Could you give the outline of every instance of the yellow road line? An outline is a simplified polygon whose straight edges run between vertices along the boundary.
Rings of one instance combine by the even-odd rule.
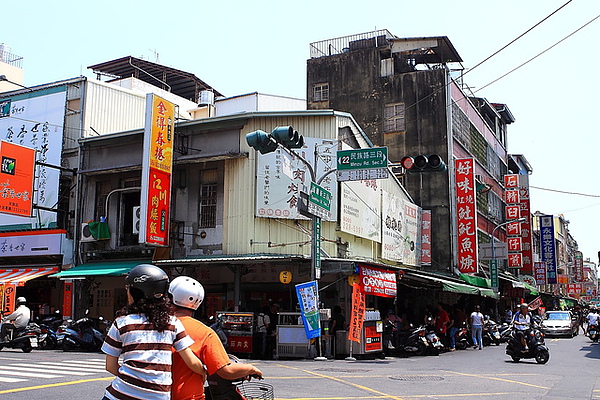
[[[359,389],[379,395],[377,398],[382,398],[400,400],[404,398],[396,396],[387,394],[370,388],[365,386],[346,381],[342,379],[337,378],[298,368],[282,365],[279,366],[283,367],[301,371],[305,373],[324,378],[339,382],[347,385],[355,387]]]
[[[511,392],[501,392],[491,393],[487,392],[485,393],[468,393],[446,394],[440,394],[408,395],[404,396],[404,400],[426,398],[450,398],[457,397],[461,398],[468,397],[475,397],[480,398],[488,396],[505,396],[514,395],[517,393]],[[354,400],[377,399],[389,399],[391,396],[384,395],[382,396],[354,396],[350,397],[346,396],[342,397],[318,397],[288,398],[282,399],[284,398],[279,397],[280,400]]]
[[[465,376],[476,377],[478,378],[495,380],[509,383],[513,383],[542,389],[549,390],[550,388],[542,386],[517,381],[513,380],[497,378],[495,377],[482,375],[474,374],[461,373],[452,371],[446,371],[444,372]]]
[[[71,385],[90,382],[101,381],[106,381],[114,379],[114,377],[106,377],[104,378],[100,378],[88,379],[58,383],[26,387],[19,388],[4,390],[0,390],[0,394],[14,393],[24,391],[42,389],[53,387],[57,387],[62,386]]]

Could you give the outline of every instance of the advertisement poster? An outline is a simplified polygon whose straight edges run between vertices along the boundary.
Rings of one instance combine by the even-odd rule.
[[[364,181],[353,181],[341,183],[341,230],[347,233],[370,240],[381,243],[381,190],[378,185],[376,180],[368,180]]]
[[[382,257],[388,260],[400,262],[407,265],[414,266],[420,266],[421,252],[421,209],[414,204],[400,197],[386,191],[382,191],[382,216],[383,220],[382,233]]]
[[[472,158],[455,160],[455,170],[457,218],[458,254],[458,268],[461,273],[474,274],[478,272],[477,247],[476,197],[475,188],[474,161]]]
[[[296,292],[300,307],[301,314],[307,338],[310,339],[321,336],[320,319],[318,304],[319,306],[318,287],[316,281],[312,281],[296,285]]]
[[[141,215],[146,217],[140,218],[139,243],[161,246],[169,246],[170,203],[175,113],[175,105],[149,92],[146,97],[146,119],[144,135],[144,147],[142,169]]]
[[[0,140],[16,144],[37,151],[36,160],[47,165],[38,165],[36,168],[33,197],[32,201],[34,205],[49,209],[55,208],[59,201],[59,189],[60,169],[47,166],[48,165],[61,166],[61,159],[66,103],[66,85],[54,88],[43,90],[16,96],[2,100],[1,109],[9,112],[0,112]],[[57,212],[40,209],[34,209],[35,217],[24,213],[12,213],[19,215],[0,214],[0,225],[27,225],[33,228],[53,228],[57,221]]]
[[[359,282],[362,292],[365,294],[373,295],[382,297],[395,298],[397,294],[397,281],[395,272],[361,264],[358,265],[359,271]]]
[[[33,209],[32,205],[35,164],[35,150],[31,148],[0,140],[0,213],[16,215],[27,217],[32,216]]]
[[[365,305],[365,295],[358,283],[353,284],[352,297],[352,307],[349,324],[348,335],[348,340],[361,343],[361,335],[365,313],[366,310]]]
[[[298,212],[298,204],[301,190],[309,190],[311,179],[310,173],[305,164],[290,155],[284,150],[278,148],[275,152],[257,155],[256,206],[256,217],[287,219],[308,219]],[[337,164],[337,148],[330,140],[315,138],[304,137],[305,146],[295,151],[301,156],[314,168],[315,162],[314,152],[316,147],[319,154],[315,173],[317,180],[327,172],[336,168]],[[323,220],[330,221],[337,221],[337,182],[333,173],[324,178],[319,185],[328,191],[331,195],[331,215]]]

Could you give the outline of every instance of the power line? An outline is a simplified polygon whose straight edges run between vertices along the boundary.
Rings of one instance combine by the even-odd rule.
[[[530,185],[530,188],[541,190],[554,192],[571,195],[583,196],[585,197],[600,198],[600,195],[587,194],[583,193],[573,192],[560,190],[533,186]]]

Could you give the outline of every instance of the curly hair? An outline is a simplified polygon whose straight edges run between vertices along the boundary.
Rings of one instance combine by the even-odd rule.
[[[170,318],[174,313],[174,308],[168,299],[164,297],[157,299],[148,299],[141,297],[143,298],[138,298],[132,303],[127,305],[117,312],[117,316],[121,316],[135,314],[144,314],[148,320],[158,332],[162,332],[170,326]]]

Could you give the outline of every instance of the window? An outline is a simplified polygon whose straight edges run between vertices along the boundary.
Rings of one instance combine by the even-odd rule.
[[[199,191],[199,228],[212,228],[216,227],[217,217],[217,170],[206,170],[201,171],[201,175]]]
[[[392,132],[405,131],[405,103],[395,103],[393,104],[389,104],[384,106],[384,132]]]
[[[320,84],[315,84],[313,88],[313,101],[315,102],[328,101],[329,99],[329,88],[328,83],[318,83]]]

